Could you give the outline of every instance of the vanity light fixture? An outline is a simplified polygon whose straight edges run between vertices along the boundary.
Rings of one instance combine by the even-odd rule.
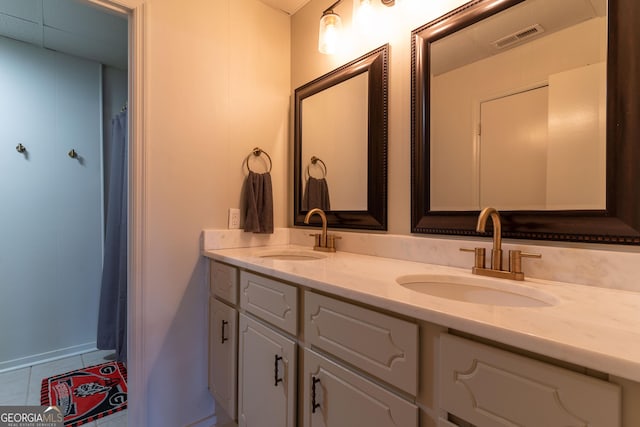
[[[336,52],[342,28],[342,24],[340,16],[332,10],[343,0],[338,0],[330,6],[325,10],[324,10],[320,21],[319,32],[319,40],[318,49],[320,53],[332,55]]]
[[[353,0],[353,25],[362,32],[369,33],[374,32],[377,25],[380,25],[376,21],[376,13],[375,8],[373,5],[374,0]],[[388,7],[390,7],[401,3],[401,0],[380,0],[380,3]]]
[[[372,4],[371,5],[372,0],[354,0],[353,16],[353,20],[354,26],[364,32],[368,32],[373,30],[374,14],[374,10]]]

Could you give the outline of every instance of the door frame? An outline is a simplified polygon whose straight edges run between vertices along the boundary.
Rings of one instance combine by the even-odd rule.
[[[145,178],[144,180],[146,136],[144,77],[145,66],[144,62],[146,45],[145,35],[146,9],[145,0],[81,0],[87,3],[92,4],[128,18],[128,63],[129,165],[128,201],[129,205],[128,220],[128,293],[127,326],[128,409],[128,426],[147,426],[146,412],[147,400],[145,386],[147,375],[144,361],[143,322],[145,318],[143,308],[143,247],[145,232]]]

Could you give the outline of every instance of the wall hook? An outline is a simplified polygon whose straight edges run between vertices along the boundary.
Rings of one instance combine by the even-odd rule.
[[[73,149],[68,152],[68,156],[73,159],[77,158],[78,156],[77,151],[76,153],[75,149]]]
[[[16,147],[17,152],[20,153],[24,153],[26,152],[26,148],[23,144],[19,143]]]

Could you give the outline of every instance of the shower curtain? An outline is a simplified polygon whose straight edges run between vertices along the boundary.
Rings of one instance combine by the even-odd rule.
[[[98,349],[110,350],[115,348],[117,360],[126,362],[127,347],[127,218],[128,178],[127,174],[128,156],[128,130],[127,113],[126,109],[112,119],[111,165],[105,176],[109,183],[109,190],[106,201],[106,219],[103,268],[98,323],[97,345]]]

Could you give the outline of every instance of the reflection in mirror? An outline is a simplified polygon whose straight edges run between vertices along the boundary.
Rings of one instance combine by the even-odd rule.
[[[431,43],[430,86],[430,130],[431,150],[430,173],[431,207],[435,210],[478,210],[485,206],[492,206],[500,210],[571,210],[604,209],[606,196],[606,0],[528,0]]]
[[[386,230],[386,222],[387,85],[388,46],[387,44],[295,90],[294,145],[294,225],[304,225],[304,214],[314,206],[327,211],[328,226],[346,228]]]
[[[314,94],[302,100],[302,159],[306,164],[305,174],[301,177],[304,194],[314,194],[313,187],[310,192],[307,183],[311,180],[324,178],[326,182],[331,191],[331,205],[334,210],[367,210],[367,204],[367,165],[368,71]],[[325,166],[331,166],[331,175],[326,176],[319,168],[322,164],[310,162],[314,156],[323,160]],[[306,205],[304,209],[319,207],[326,211],[326,207]],[[329,187],[330,182],[337,184]]]
[[[639,116],[640,102],[631,93],[637,92],[639,79],[634,69],[639,53],[640,34],[636,27],[640,12],[634,0],[474,0],[412,32],[412,231],[420,233],[473,234],[479,209],[489,205],[502,210],[504,234],[509,237],[615,243],[640,244],[640,201],[637,190],[640,174],[635,164],[640,160],[637,150],[640,127],[637,120],[625,119]]]

